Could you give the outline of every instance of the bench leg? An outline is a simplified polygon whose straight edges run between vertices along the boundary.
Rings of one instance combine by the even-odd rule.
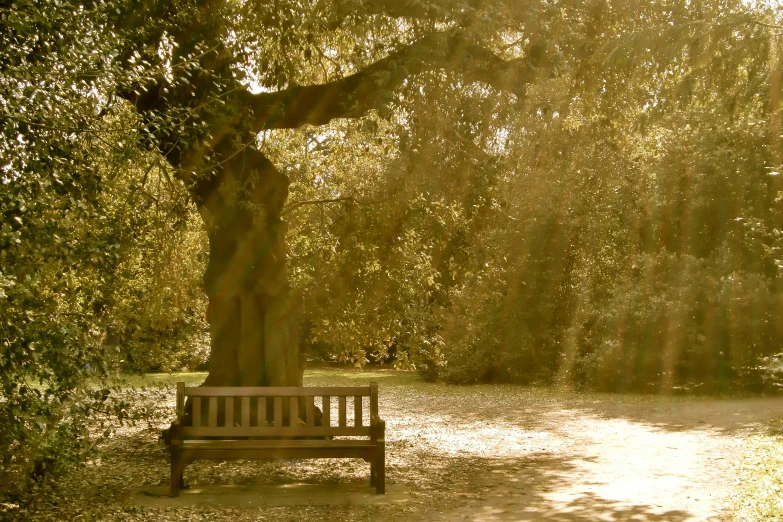
[[[170,497],[179,497],[180,482],[181,478],[180,474],[176,470],[176,465],[173,461],[172,464],[171,476],[170,485]]]
[[[371,487],[376,485],[376,478],[377,472],[376,474],[376,469],[375,458],[371,463],[370,484]]]
[[[179,452],[172,451],[171,464],[171,471],[170,494],[171,497],[175,497],[179,496],[179,491],[183,484],[184,463]]]
[[[371,485],[374,485],[376,489],[376,494],[385,494],[385,441],[379,441],[376,447],[376,452],[371,471]]]

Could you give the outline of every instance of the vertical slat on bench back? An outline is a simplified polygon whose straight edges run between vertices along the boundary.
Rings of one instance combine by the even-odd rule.
[[[362,427],[362,396],[354,396],[354,427]]]
[[[242,427],[246,428],[250,427],[250,397],[241,397],[241,423]]]
[[[283,404],[282,397],[274,397],[274,427],[282,427],[283,425],[282,421],[283,417]]]
[[[265,427],[267,420],[267,401],[266,397],[257,397],[257,403],[258,427]]]
[[[323,422],[323,426],[328,427],[331,425],[331,396],[322,396],[322,404]]]
[[[373,419],[375,417],[379,417],[378,406],[378,382],[370,382],[370,419]]]
[[[309,427],[313,427],[315,424],[315,410],[314,397],[310,396],[311,397],[306,397],[306,425]]]
[[[176,414],[178,419],[182,418],[184,414],[184,404],[185,382],[177,382],[176,401]]]
[[[299,399],[293,396],[290,400],[290,415],[289,426],[297,426],[299,417]]]
[[[234,397],[225,397],[225,413],[224,426],[229,427],[234,427]]]
[[[217,427],[217,397],[209,397],[208,406],[208,427]]]
[[[192,425],[195,427],[201,427],[201,397],[193,397],[192,406]]]
[[[338,407],[339,423],[339,427],[346,427],[347,423],[347,417],[346,396],[338,396]]]

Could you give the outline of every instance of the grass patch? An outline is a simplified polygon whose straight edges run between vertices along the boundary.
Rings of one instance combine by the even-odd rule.
[[[320,367],[306,369],[303,381],[304,386],[355,386],[366,385],[371,381],[377,381],[380,385],[401,386],[422,386],[430,388],[436,385],[422,381],[416,372],[406,372],[389,369],[362,370],[346,367]],[[139,388],[147,386],[155,386],[174,387],[177,382],[183,381],[188,385],[201,385],[207,376],[207,372],[182,372],[178,373],[152,373],[123,375],[121,379],[123,387],[132,388]]]
[[[423,381],[416,372],[408,372],[389,369],[360,369],[341,367],[320,367],[316,366],[305,370],[303,382],[304,386],[365,386],[371,381],[378,382],[380,386],[406,386],[415,387],[432,385]]]
[[[758,521],[783,520],[783,420],[779,419],[767,425],[763,433],[754,434],[746,440],[742,458],[738,465],[739,490],[733,502],[734,518],[739,521]]]
[[[177,382],[183,381],[189,385],[198,385],[202,383],[207,376],[207,372],[182,372],[180,373],[157,373],[131,374],[123,375],[121,381],[124,387],[134,388],[138,388],[146,386],[175,386]]]

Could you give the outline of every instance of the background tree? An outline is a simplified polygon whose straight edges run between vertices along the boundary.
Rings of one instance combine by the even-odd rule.
[[[403,366],[411,362],[431,376],[439,371],[452,381],[502,380],[554,382],[618,390],[724,389],[740,385],[762,386],[763,373],[748,374],[778,350],[778,238],[777,99],[778,72],[776,12],[729,2],[663,4],[635,2],[620,6],[597,3],[539,18],[556,35],[556,74],[543,76],[528,88],[524,103],[500,90],[436,75],[411,77],[400,90],[392,114],[357,124],[340,123],[298,133],[268,135],[263,148],[278,165],[289,165],[298,200],[323,201],[348,196],[344,202],[298,207],[290,214],[298,281],[316,305],[306,311],[306,334],[320,349],[335,350],[343,360],[361,362],[373,352],[380,358],[392,348]],[[756,216],[747,227],[744,212],[750,210]]]

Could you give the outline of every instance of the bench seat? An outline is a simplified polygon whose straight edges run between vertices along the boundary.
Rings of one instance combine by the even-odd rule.
[[[350,440],[338,441],[298,440],[271,440],[267,441],[241,440],[231,440],[229,441],[184,441],[182,445],[182,457],[186,459],[191,455],[194,459],[209,459],[213,460],[236,459],[273,459],[296,458],[300,459],[315,458],[361,458],[370,462],[376,450],[376,444],[369,441]]]

